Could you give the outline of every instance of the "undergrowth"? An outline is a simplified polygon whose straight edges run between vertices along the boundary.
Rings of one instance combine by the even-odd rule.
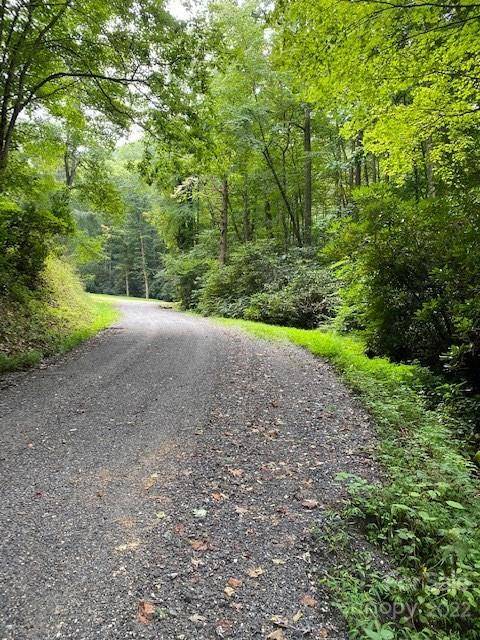
[[[108,301],[95,299],[85,293],[75,273],[67,263],[55,257],[49,257],[41,277],[41,283],[37,290],[32,291],[20,286],[7,298],[0,299],[0,373],[34,365],[40,362],[42,358],[55,354],[65,352],[114,322],[118,315],[117,311]]]
[[[347,621],[352,638],[423,640],[478,640],[480,636],[480,511],[477,469],[468,457],[456,435],[459,426],[454,418],[440,408],[431,408],[427,402],[425,384],[429,374],[418,366],[394,364],[385,359],[366,357],[360,341],[330,332],[287,328],[244,321],[220,319],[222,323],[239,327],[261,338],[290,341],[332,362],[352,389],[359,393],[376,424],[379,436],[378,455],[385,477],[384,482],[373,485],[353,476],[342,476],[349,486],[350,502],[342,517],[362,524],[369,541],[381,549],[388,559],[388,569],[375,569],[368,554],[351,557],[347,563],[332,563],[328,582]]]

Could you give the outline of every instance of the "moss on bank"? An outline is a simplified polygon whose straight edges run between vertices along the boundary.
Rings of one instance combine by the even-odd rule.
[[[65,352],[113,323],[119,315],[116,309],[107,301],[95,299],[85,293],[80,282],[73,269],[68,263],[56,257],[48,257],[38,289],[34,292],[18,287],[9,298],[0,298],[0,373],[37,364],[42,358],[58,353]]]

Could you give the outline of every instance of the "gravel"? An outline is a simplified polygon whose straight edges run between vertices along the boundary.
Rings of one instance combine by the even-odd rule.
[[[155,638],[165,640],[231,638],[328,638],[335,640],[347,638],[343,623],[324,591],[317,591],[317,564],[311,552],[311,526],[321,527],[327,511],[345,499],[335,475],[344,470],[368,477],[374,473],[371,452],[373,437],[367,416],[326,363],[291,345],[263,342],[205,320],[162,309],[153,303],[122,302],[123,320],[119,325],[45,367],[0,379],[0,470],[3,494],[0,504],[0,640],[102,639]]]

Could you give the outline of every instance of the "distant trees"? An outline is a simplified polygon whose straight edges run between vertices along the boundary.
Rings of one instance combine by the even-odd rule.
[[[312,326],[335,313],[338,328],[362,330],[372,351],[400,359],[415,359],[462,373],[477,385],[480,353],[479,259],[480,117],[480,20],[477,4],[364,0],[279,0],[273,9],[255,1],[220,0],[204,8],[190,24],[179,24],[157,0],[123,2],[0,0],[0,51],[3,73],[0,78],[0,235],[4,281],[14,282],[17,269],[33,286],[44,257],[64,235],[90,289],[146,296],[172,296],[174,288],[185,305],[231,314]],[[134,116],[147,133],[141,145],[114,146]],[[20,258],[28,244],[31,259]],[[254,259],[264,251],[265,261]]]

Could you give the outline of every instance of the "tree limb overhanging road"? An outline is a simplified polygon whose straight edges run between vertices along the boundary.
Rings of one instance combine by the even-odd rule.
[[[252,638],[309,637],[345,638],[342,624],[318,583],[314,568],[321,565],[322,543],[317,543],[320,562],[312,563],[311,525],[323,526],[327,508],[343,498],[334,476],[344,470],[368,476],[372,472],[368,449],[372,437],[366,415],[325,363],[292,346],[259,341],[206,320],[159,308],[155,303],[123,302],[121,323],[46,367],[3,378],[0,393],[0,420],[2,500],[0,504],[0,638],[7,640],[150,638],[173,639]]]

